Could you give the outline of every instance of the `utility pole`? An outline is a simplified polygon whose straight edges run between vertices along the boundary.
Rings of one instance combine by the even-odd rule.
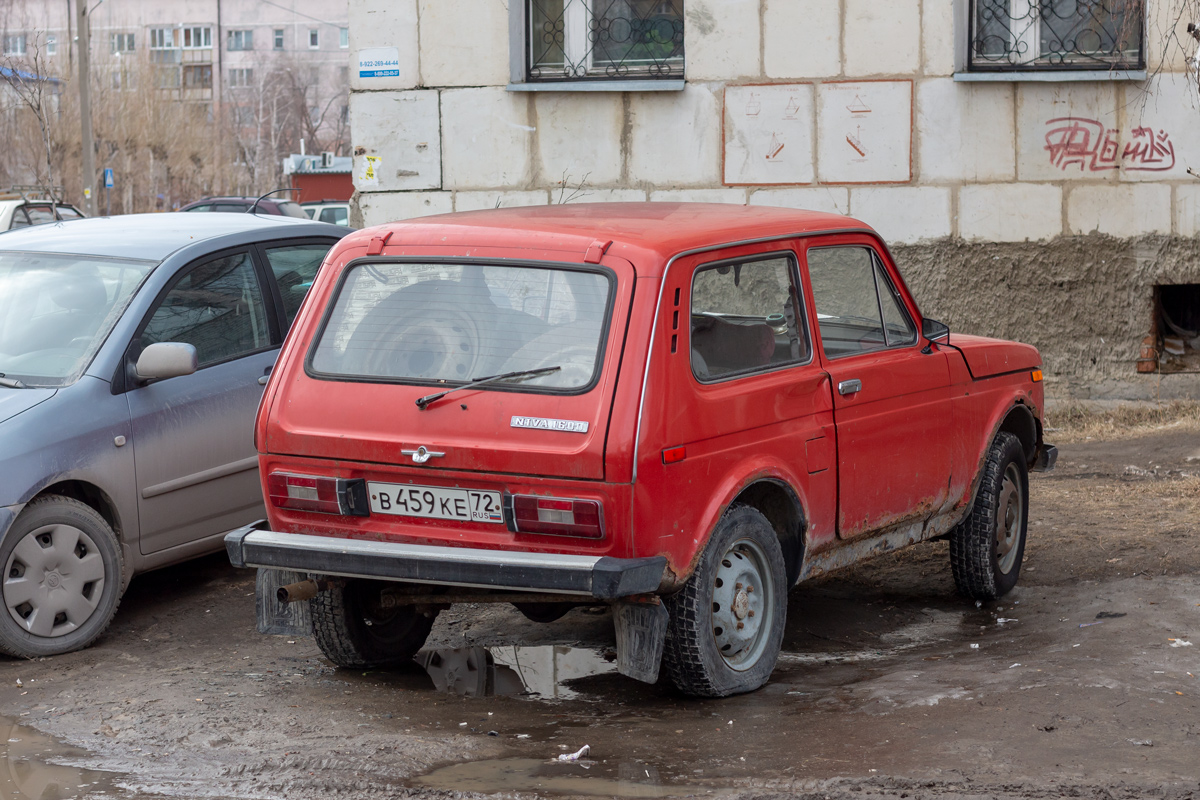
[[[91,108],[90,85],[90,20],[88,12],[88,0],[76,0],[79,44],[79,87],[81,122],[82,168],[83,201],[85,213],[89,216],[96,215],[94,149]]]

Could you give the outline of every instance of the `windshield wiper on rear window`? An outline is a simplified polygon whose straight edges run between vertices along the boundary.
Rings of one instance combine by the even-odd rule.
[[[0,373],[0,386],[4,386],[9,388],[22,389],[27,387],[24,383],[19,380],[5,377],[5,373]]]
[[[444,391],[419,398],[415,402],[419,409],[424,410],[431,404],[441,398],[454,392],[508,379],[532,377],[557,371],[562,367],[557,365],[552,367],[517,371],[481,378]]]

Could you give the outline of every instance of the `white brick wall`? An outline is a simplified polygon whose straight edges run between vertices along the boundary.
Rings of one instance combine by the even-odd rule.
[[[574,184],[586,175],[589,185],[612,185],[620,180],[622,169],[621,137],[624,123],[623,102],[620,94],[604,93],[593,95],[554,92],[535,94],[539,183],[551,185],[561,181],[566,174]]]
[[[422,83],[426,86],[472,86],[505,84],[508,78],[508,5],[504,0],[420,0],[420,54]]]
[[[642,183],[665,187],[678,187],[704,185],[720,185],[721,102],[713,87],[706,84],[689,84],[681,93],[647,93],[631,94],[629,101],[631,130],[629,160],[630,182],[636,185]]]
[[[1019,84],[1017,88],[1017,175],[1019,180],[1117,180],[1117,171],[1092,170],[1090,166],[1071,165],[1065,168],[1052,163],[1051,154],[1047,149],[1047,132],[1053,129],[1049,120],[1071,117],[1090,119],[1107,128],[1117,128],[1117,92],[1114,83],[1033,83]]]
[[[682,202],[723,203],[743,205],[746,203],[746,190],[738,188],[720,189],[661,190],[651,192],[649,199],[653,202]]]
[[[937,187],[865,187],[850,189],[850,215],[871,225],[890,243],[910,243],[949,236],[952,232],[951,207],[951,189]]]
[[[439,135],[438,92],[430,89],[416,91],[355,93],[351,95],[350,118],[356,149],[362,151],[354,157],[354,177],[356,188],[362,191],[380,191],[440,188],[442,182],[441,167],[441,146]],[[367,155],[379,158],[377,180],[367,185],[362,180],[364,159]]]
[[[1075,234],[1086,234],[1094,231],[1118,237],[1130,237],[1151,233],[1170,233],[1172,224],[1171,187],[1166,185],[1140,184],[1118,185],[1078,185],[1070,188],[1067,197],[1067,212],[1068,232]]]
[[[684,3],[685,21],[686,72],[688,80],[722,80],[732,78],[756,76],[760,74],[760,35],[759,0],[688,0]]]
[[[922,46],[924,61],[924,75],[929,76],[944,76],[953,74],[955,66],[955,7],[961,0],[922,0]]]
[[[377,90],[414,88],[420,84],[418,52],[417,0],[356,0],[349,4],[351,90]],[[361,79],[356,68],[358,50],[379,47],[397,47],[400,58],[399,77]]]
[[[1009,242],[1050,239],[1063,233],[1063,195],[1060,187],[1052,185],[1018,184],[991,184],[964,186],[960,190],[958,200],[958,215],[959,235],[968,240],[979,241]]]
[[[765,75],[773,79],[803,79],[818,76],[838,75],[841,71],[839,5],[829,0],[764,0],[763,27],[763,46]],[[804,31],[803,46],[798,46],[798,31]]]
[[[501,187],[523,187],[529,183],[531,162],[530,153],[534,128],[530,123],[529,95],[507,92],[502,88],[489,88],[446,90],[441,93],[443,157],[445,166],[443,188],[458,189],[481,189]]]
[[[455,193],[454,211],[467,211],[500,208],[547,205],[549,200],[548,192],[544,190],[536,191],[510,191],[506,192],[484,191],[461,191]]]
[[[1014,90],[1010,83],[957,83],[950,78],[937,78],[918,82],[917,87],[917,117],[915,122],[919,145],[918,169],[920,181],[929,183],[1012,180],[1015,174],[1014,125]]]
[[[364,226],[380,225],[386,222],[451,212],[453,208],[452,194],[448,192],[374,192],[359,194],[359,206],[362,213]]]
[[[901,74],[910,75],[920,69],[921,30],[920,0],[844,0],[845,20],[843,27],[845,74],[854,77]],[[802,40],[798,39],[796,45],[803,46]]]
[[[748,204],[802,209],[846,215],[849,211],[849,191],[846,187],[828,187],[787,189],[763,189],[755,191],[750,195]]]

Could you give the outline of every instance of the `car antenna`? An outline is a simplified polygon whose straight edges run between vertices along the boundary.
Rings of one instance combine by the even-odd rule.
[[[294,191],[300,191],[299,187],[286,187],[273,190],[257,198],[250,208],[248,209],[246,213],[255,214],[259,202],[271,195],[279,192]]]

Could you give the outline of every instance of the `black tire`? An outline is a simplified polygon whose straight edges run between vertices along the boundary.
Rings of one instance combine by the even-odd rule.
[[[679,592],[664,599],[670,615],[662,665],[674,685],[685,694],[706,697],[722,697],[756,690],[769,680],[779,653],[786,619],[787,595],[786,572],[779,540],[767,519],[757,510],[747,506],[733,506],[718,523],[694,573]]]
[[[426,641],[438,613],[437,609],[407,605],[383,607],[381,590],[394,585],[384,582],[355,579],[349,579],[317,594],[309,600],[314,637],[322,652],[335,664],[342,667],[375,667],[402,664],[412,659]]]
[[[0,543],[0,567],[4,570],[0,593],[4,606],[0,611],[0,651],[11,656],[33,658],[59,654],[81,649],[93,643],[111,623],[119,604],[123,585],[123,560],[121,547],[112,529],[98,512],[76,499],[51,495],[31,501],[22,511]]]
[[[1024,450],[1018,438],[1011,433],[1001,432],[992,443],[985,458],[982,475],[971,512],[954,530],[950,537],[951,566],[956,586],[961,594],[974,600],[989,601],[1002,597],[1017,584],[1026,540],[1028,517],[1028,473]]]

